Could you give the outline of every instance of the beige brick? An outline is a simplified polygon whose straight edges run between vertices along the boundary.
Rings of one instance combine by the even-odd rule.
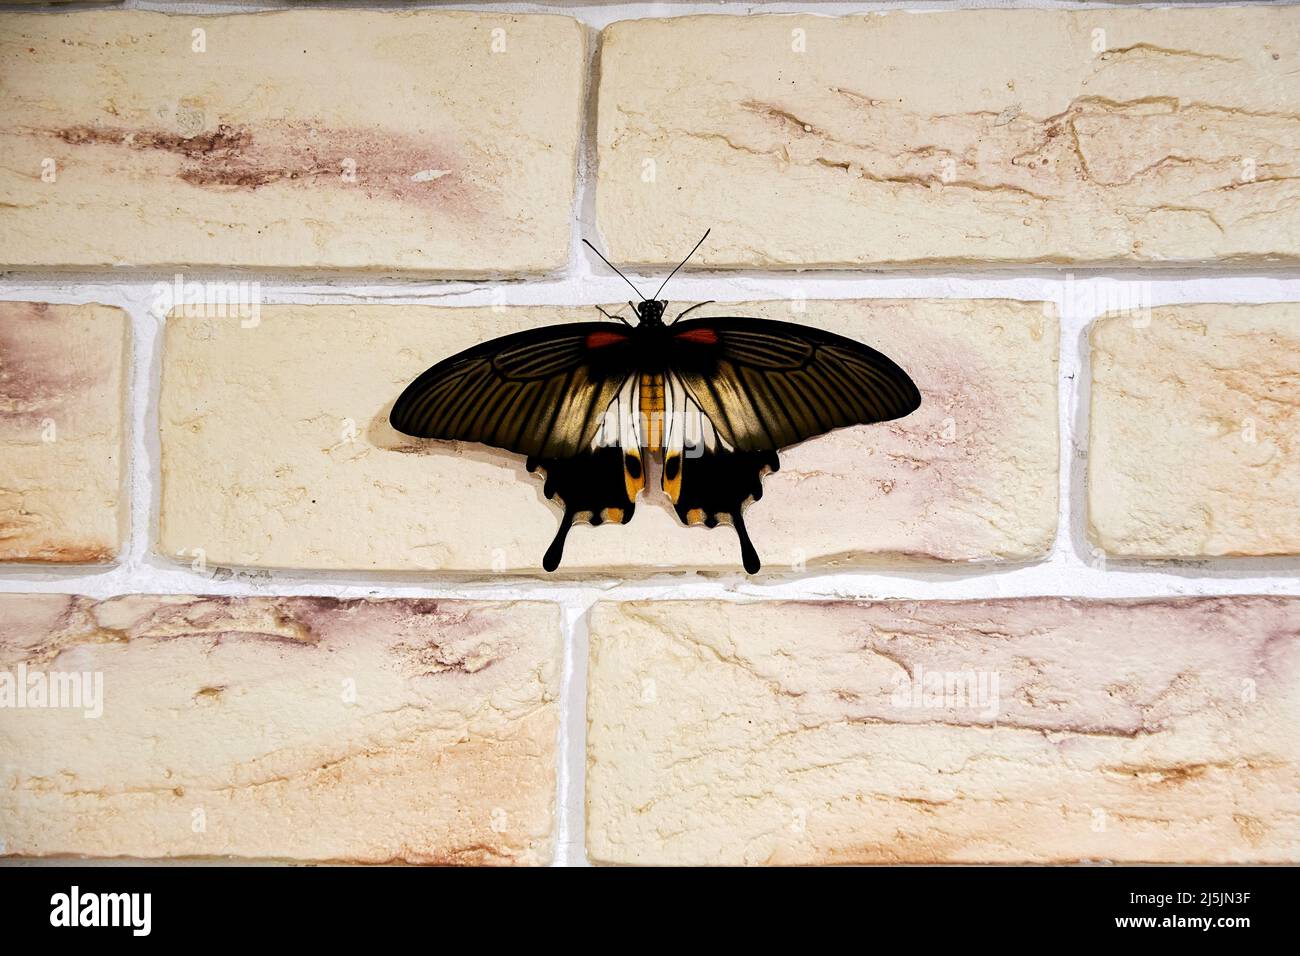
[[[617,22],[604,31],[600,65],[598,222],[612,260],[631,263],[676,263],[710,225],[714,233],[692,263],[697,266],[777,268],[1059,262],[1295,261],[1300,249],[1300,8],[1256,5],[1205,9],[900,12],[852,17],[718,16]]]
[[[124,537],[128,514],[122,492],[126,458],[125,393],[128,379],[129,319],[121,309],[97,305],[64,305],[5,301],[0,308],[0,562],[105,563],[116,557]]]
[[[530,272],[557,268],[567,260],[586,57],[583,27],[568,17],[500,13],[309,10],[203,17],[115,10],[99,12],[0,15],[0,150],[0,263],[25,268],[181,267],[354,270],[470,275]],[[195,30],[204,31],[206,52],[193,52]],[[42,181],[46,160],[54,162],[55,182]]]
[[[267,306],[255,329],[227,319],[173,316],[167,320],[160,416],[163,482],[160,550],[170,556],[201,549],[212,564],[292,568],[535,572],[559,522],[559,508],[541,497],[541,480],[525,471],[523,458],[477,445],[421,442],[396,434],[387,423],[392,404],[409,381],[431,364],[475,343],[529,326],[597,317],[592,308],[451,309],[381,306]],[[781,471],[766,478],[764,498],[749,509],[745,518],[767,569],[780,573],[803,559],[812,567],[907,559],[962,561],[1034,558],[1048,549],[1055,533],[1057,497],[1056,322],[1040,304],[993,300],[811,301],[796,315],[788,302],[728,304],[714,312],[790,319],[852,335],[884,351],[910,372],[924,396],[921,410],[894,424],[845,429],[804,443],[783,454]],[[739,546],[731,529],[683,528],[657,486],[628,524],[574,530],[561,572],[637,572],[660,568],[739,569]]]
[[[596,862],[655,864],[1062,862],[1085,860],[1228,863],[1300,861],[1300,645],[1295,628],[1300,599],[1233,597],[1114,602],[1046,598],[979,602],[785,603],[660,602],[598,605],[592,615],[588,705],[587,848]],[[952,680],[946,697],[931,683]]]
[[[87,708],[27,708],[0,709],[0,851],[15,856],[239,857],[323,861],[439,863],[543,863],[551,856],[560,642],[558,610],[554,605],[415,600],[345,601],[313,597],[246,598],[129,596],[101,602],[65,595],[2,595],[0,599],[0,681],[25,675],[28,686],[62,673],[102,675],[102,717],[86,717]]]
[[[1092,370],[1088,492],[1090,534],[1095,544],[1110,555],[1146,558],[1300,554],[1300,315],[1300,303],[1260,305],[1182,305],[1099,319],[1091,328]]]

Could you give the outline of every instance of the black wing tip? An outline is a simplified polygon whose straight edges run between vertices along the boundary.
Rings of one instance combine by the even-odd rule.
[[[412,391],[416,383],[412,383],[402,392],[394,403],[387,417],[389,425],[398,433],[412,437],[429,437],[420,434],[415,430],[408,414],[408,407],[412,402]]]
[[[910,414],[918,410],[923,405],[923,397],[919,389],[911,378],[904,373],[903,374],[908,393],[908,400],[902,417]]]
[[[893,419],[903,418],[918,410],[923,405],[923,395],[913,379],[904,369],[891,359],[881,355],[887,364],[889,376],[893,384],[901,394],[902,400]]]

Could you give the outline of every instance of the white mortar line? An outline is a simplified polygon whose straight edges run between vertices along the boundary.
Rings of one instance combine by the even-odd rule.
[[[557,788],[557,818],[555,836],[555,863],[562,866],[587,865],[585,849],[586,691],[588,648],[588,616],[592,601],[566,604],[563,609],[565,652],[561,699]]]

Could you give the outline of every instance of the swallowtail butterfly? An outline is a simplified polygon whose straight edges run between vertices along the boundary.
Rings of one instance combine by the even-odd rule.
[[[711,317],[680,321],[701,302],[666,322],[662,286],[653,297],[632,305],[637,323],[603,313],[624,323],[586,322],[523,331],[485,342],[439,362],[415,379],[395,402],[389,421],[397,431],[414,437],[477,442],[526,456],[528,470],[544,472],[546,498],[559,500],[564,509],[559,529],[542,562],[547,572],[558,568],[572,523],[630,522],[652,459],[661,460],[661,486],[685,524],[731,525],[738,534],[744,570],[756,574],[761,563],[743,522],[743,508],[762,496],[762,476],[779,469],[778,450],[837,428],[888,421],[908,415],[919,407],[922,399],[912,379],[888,357],[850,338],[797,324],[757,318]]]

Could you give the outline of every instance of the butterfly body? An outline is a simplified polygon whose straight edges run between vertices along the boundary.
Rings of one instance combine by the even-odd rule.
[[[644,422],[642,451],[649,454],[657,454],[663,451],[664,435],[663,420],[665,415],[664,392],[664,378],[662,373],[642,373],[638,378],[638,403]]]
[[[544,494],[565,507],[560,527],[542,562],[548,572],[557,568],[572,524],[629,523],[645,486],[650,459],[661,460],[661,486],[685,525],[733,526],[739,538],[744,568],[754,574],[761,565],[744,523],[743,509],[762,496],[762,477],[779,469],[778,449],[840,427],[898,419],[920,406],[920,395],[910,378],[891,360],[860,342],[814,328],[758,318],[716,317],[664,322],[667,301],[647,298],[635,307],[637,323],[582,322],[520,332],[472,347],[433,366],[409,385],[394,405],[389,421],[400,432],[419,437],[480,442],[527,456],[527,469],[545,475]]]

